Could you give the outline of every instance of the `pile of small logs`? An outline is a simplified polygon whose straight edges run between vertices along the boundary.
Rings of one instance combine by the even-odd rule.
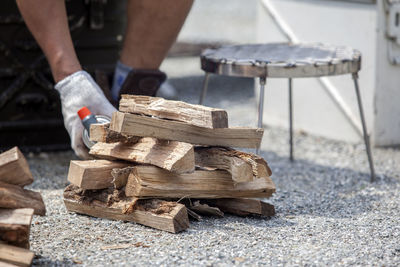
[[[7,264],[21,266],[30,266],[34,257],[34,253],[29,250],[30,244],[29,245],[30,228],[33,215],[45,215],[46,210],[40,193],[25,189],[23,187],[33,182],[33,177],[30,171],[28,163],[18,148],[16,147],[1,154],[0,155],[0,265],[2,266]]]
[[[254,198],[269,198],[275,191],[275,186],[270,177],[271,171],[266,161],[257,155],[236,150],[229,147],[255,148],[259,147],[264,129],[239,127],[229,128],[227,112],[223,110],[154,97],[123,95],[120,102],[119,111],[114,113],[110,124],[91,124],[90,139],[97,143],[89,150],[95,160],[71,161],[68,176],[69,185],[64,191],[64,203],[69,211],[97,217],[127,221],[131,221],[155,228],[175,233],[189,228],[189,216],[199,220],[203,215],[223,216],[224,212],[244,216],[248,215],[269,216],[274,215],[274,206]]]

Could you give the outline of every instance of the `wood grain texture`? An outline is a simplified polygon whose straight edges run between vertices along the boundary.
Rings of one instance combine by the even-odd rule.
[[[257,148],[261,142],[263,134],[263,129],[259,128],[219,128],[213,129],[191,125],[186,123],[176,121],[166,120],[133,114],[118,112],[114,112],[110,126],[111,130],[127,135],[135,136],[150,137],[161,139],[178,141],[183,142],[200,145],[234,147]]]
[[[174,141],[160,140],[148,137],[145,137],[140,139],[137,143],[132,144],[116,143],[97,143],[91,148],[90,153],[92,155],[98,157],[110,159],[119,159],[137,163],[154,165],[172,172],[182,173],[193,172],[195,167],[194,152],[193,145],[186,143]]]
[[[219,208],[220,210],[224,212],[242,216],[252,215],[271,216],[275,216],[275,209],[273,205],[264,202],[260,200],[254,199],[245,199],[231,198],[229,199],[223,199],[205,200],[208,204]]]
[[[178,101],[166,100],[162,98],[136,95],[122,95],[119,106],[119,111],[129,113],[139,114],[157,117],[161,119],[165,119],[183,122],[193,125],[210,128],[228,128],[228,116],[226,111],[221,109],[212,108],[200,105],[196,105]]]
[[[195,164],[200,167],[207,168],[214,168],[228,171],[232,175],[232,179],[236,182],[244,182],[251,181],[258,178],[265,177],[269,177],[272,173],[266,161],[261,157],[251,153],[247,153],[231,149],[219,147],[195,147]]]
[[[127,162],[123,162],[104,160],[72,160],[70,164],[68,175],[68,181],[77,186],[83,189],[100,189],[107,188],[113,186],[113,178],[111,174],[112,169],[117,168],[124,168],[133,165]]]
[[[104,192],[90,192],[91,196],[81,199],[79,195],[71,194],[71,187],[66,189],[64,196],[64,202],[66,207],[69,211],[96,217],[118,220],[135,222],[143,225],[173,233],[181,232],[189,227],[189,222],[186,207],[182,204],[160,200],[152,199],[145,199],[139,200],[135,198],[122,196],[116,200],[106,202],[101,199],[105,197],[99,195],[104,194]]]
[[[4,209],[0,208],[0,241],[4,241],[8,244],[24,248],[29,248],[29,240],[30,228],[34,210],[30,208],[20,209]]]
[[[34,253],[33,252],[26,249],[9,245],[4,244],[0,244],[0,266],[2,261],[3,262],[17,266],[23,266],[21,267],[29,266],[31,265],[34,257]]]
[[[41,215],[45,215],[46,211],[45,206],[40,193],[24,189],[19,186],[15,185],[7,184],[0,181],[0,208],[8,208],[12,209],[23,208],[30,208],[34,209],[34,214]]]
[[[0,154],[0,182],[3,182],[23,186],[33,183],[33,177],[28,164],[24,156],[18,148],[14,146],[14,148]]]
[[[106,124],[91,124],[90,127],[90,140],[96,142],[108,143],[112,143],[119,142],[132,144],[138,142],[141,138],[142,137],[124,135],[120,133],[110,130],[109,127],[110,123]]]
[[[269,177],[259,178],[249,182],[239,183],[234,183],[231,176],[228,172],[220,170],[211,171],[197,170],[190,174],[177,174],[152,166],[135,166],[129,176],[125,190],[126,196],[145,197],[176,198],[186,197],[195,198],[222,198],[245,197],[270,197],[275,191],[275,186]]]

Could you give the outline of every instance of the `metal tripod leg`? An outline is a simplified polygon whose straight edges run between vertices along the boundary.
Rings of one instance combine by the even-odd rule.
[[[358,73],[353,73],[352,76],[354,81],[357,98],[360,114],[362,125],[364,138],[366,149],[367,154],[370,168],[370,176],[371,174],[370,181],[374,183],[375,177],[375,173],[373,160],[371,150],[369,137],[366,129],[366,125],[364,115],[362,104],[359,87],[358,80]]]
[[[288,85],[289,85],[288,89],[289,101],[289,150],[290,148],[289,155],[290,161],[292,161],[294,160],[293,153],[293,105],[292,100],[293,102],[292,93],[292,78],[289,78]]]
[[[204,78],[202,91],[200,97],[199,104],[202,105],[205,99],[207,93],[209,78],[210,73],[206,72],[205,74],[205,78]]]
[[[260,82],[260,94],[259,98],[258,117],[258,128],[263,128],[263,116],[264,100],[264,96],[266,81],[266,77],[261,77],[259,78]],[[256,154],[259,155],[260,146],[256,150]],[[261,144],[260,145],[261,147]]]

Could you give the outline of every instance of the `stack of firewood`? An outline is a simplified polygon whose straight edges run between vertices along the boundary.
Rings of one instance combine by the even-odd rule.
[[[12,148],[12,149],[0,154],[0,266],[8,264],[23,266],[30,266],[34,256],[33,252],[29,251],[30,246],[29,242],[30,228],[33,214],[41,215],[45,215],[46,212],[44,203],[40,194],[23,188],[26,185],[33,183],[33,177],[31,173],[27,162],[23,155],[17,147]]]
[[[198,219],[203,215],[223,216],[224,212],[240,215],[253,215],[270,216],[274,214],[274,207],[255,198],[269,198],[275,191],[275,186],[270,178],[271,171],[266,161],[257,155],[234,150],[229,147],[256,148],[260,145],[263,133],[263,129],[243,128],[228,128],[227,111],[176,101],[171,101],[153,97],[124,95],[120,101],[119,112],[114,113],[110,124],[91,124],[90,136],[91,140],[97,142],[90,150],[90,155],[100,159],[81,161],[71,161],[68,177],[70,184],[65,190],[64,201],[68,210],[93,216],[134,222],[174,233],[181,231],[189,227],[188,215]]]

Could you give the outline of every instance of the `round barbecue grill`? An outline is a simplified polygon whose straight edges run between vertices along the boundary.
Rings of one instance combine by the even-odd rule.
[[[374,180],[375,175],[369,140],[366,129],[358,82],[358,73],[361,68],[361,53],[349,47],[327,45],[318,43],[308,44],[274,43],[268,44],[250,44],[226,46],[215,49],[208,49],[203,52],[201,56],[201,67],[206,73],[199,103],[202,104],[206,96],[209,77],[210,73],[222,75],[259,78],[260,84],[260,91],[258,115],[258,127],[262,129],[263,121],[264,92],[267,78],[289,78],[289,105],[290,159],[293,160],[293,124],[292,120],[293,116],[292,99],[292,78],[302,78],[330,76],[348,74],[352,74],[354,82],[363,130],[364,139],[371,172],[371,180]]]

